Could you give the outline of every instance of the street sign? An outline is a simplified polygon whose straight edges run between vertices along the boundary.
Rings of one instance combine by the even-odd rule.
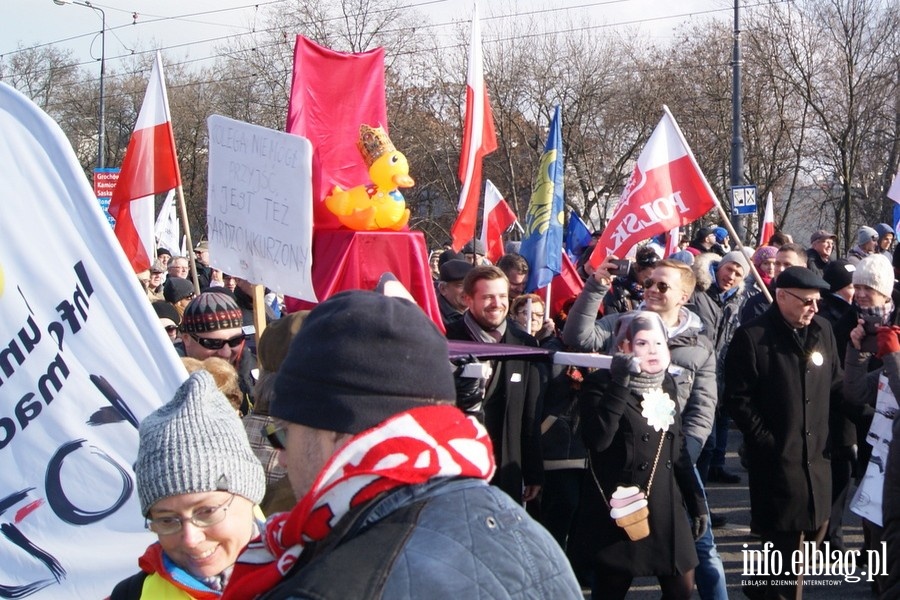
[[[120,168],[95,168],[94,173],[93,184],[95,196],[96,195],[105,215],[111,226],[115,226],[115,219],[109,214],[108,209],[113,191],[119,178]]]
[[[735,215],[740,215],[755,214],[757,211],[757,187],[754,185],[748,185],[746,186],[736,186],[731,188],[731,195],[732,213]]]

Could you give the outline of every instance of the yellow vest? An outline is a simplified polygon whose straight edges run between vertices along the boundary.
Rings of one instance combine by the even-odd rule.
[[[194,600],[194,597],[182,589],[177,587],[155,572],[145,578],[142,588],[141,600]]]

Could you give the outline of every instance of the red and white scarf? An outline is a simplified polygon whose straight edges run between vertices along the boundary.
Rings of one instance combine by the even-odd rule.
[[[255,598],[277,585],[292,567],[307,543],[324,539],[347,512],[385,492],[401,486],[421,484],[437,478],[466,477],[488,480],[494,475],[495,466],[490,438],[482,425],[453,406],[428,406],[403,412],[355,436],[330,458],[319,474],[311,489],[290,512],[275,514],[267,521],[264,533],[251,542],[238,559],[222,600]]]

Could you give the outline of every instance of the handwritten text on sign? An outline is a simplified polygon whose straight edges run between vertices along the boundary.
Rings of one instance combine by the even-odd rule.
[[[316,301],[311,279],[312,205],[311,169],[312,147],[305,138],[214,115],[208,118],[209,139],[208,230],[211,264],[224,272],[302,299]]]

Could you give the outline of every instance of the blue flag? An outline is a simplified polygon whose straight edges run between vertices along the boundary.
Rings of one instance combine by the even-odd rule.
[[[530,267],[528,282],[526,289],[530,292],[548,285],[554,276],[560,272],[562,267],[564,204],[564,163],[561,130],[561,109],[557,106],[550,126],[550,130],[532,192],[526,216],[525,236],[521,244],[520,253],[527,261]]]
[[[572,261],[576,262],[584,250],[591,243],[591,231],[579,216],[574,209],[570,211],[568,224],[565,231],[564,244],[567,253]]]

